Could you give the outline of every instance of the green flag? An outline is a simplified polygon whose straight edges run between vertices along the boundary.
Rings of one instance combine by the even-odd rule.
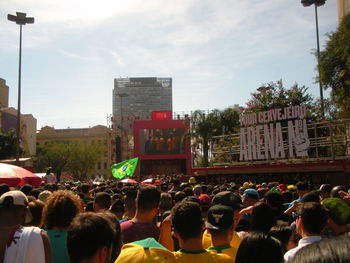
[[[130,177],[134,175],[135,170],[137,166],[138,161],[138,157],[135,158],[121,162],[117,164],[112,165],[111,168],[112,174],[116,179],[120,180],[128,176]]]

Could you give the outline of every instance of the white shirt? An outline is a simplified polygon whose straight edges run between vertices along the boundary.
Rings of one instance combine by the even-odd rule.
[[[13,241],[12,241],[10,246],[6,248],[5,253],[4,259],[4,263],[45,263],[45,255],[44,246],[41,234],[41,229],[37,227],[22,227],[18,228],[13,237]]]
[[[52,184],[56,183],[57,179],[56,181],[56,176],[54,174],[50,173],[45,175],[47,185],[48,184]]]
[[[309,237],[305,237],[299,240],[298,245],[298,246],[288,251],[284,254],[284,260],[286,263],[290,262],[297,252],[303,248],[304,247],[312,243],[317,242],[321,240],[321,236],[307,236]]]

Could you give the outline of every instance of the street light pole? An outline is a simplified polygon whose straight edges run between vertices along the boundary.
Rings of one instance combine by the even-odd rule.
[[[16,136],[17,134],[16,143],[16,164],[19,165],[20,145],[20,133],[21,129],[20,125],[21,105],[21,68],[22,46],[22,25],[29,24],[33,24],[34,22],[34,18],[32,17],[26,17],[26,13],[16,12],[16,16],[14,15],[8,14],[8,20],[20,25],[20,30],[19,51],[19,61],[18,82],[18,102],[17,117],[17,121]]]
[[[317,65],[319,77],[320,100],[321,106],[321,115],[324,119],[324,104],[323,91],[322,84],[320,78],[320,65],[319,67],[320,59],[320,52],[319,37],[318,18],[318,13],[317,8],[325,4],[326,0],[301,0],[301,4],[305,7],[307,7],[313,5],[314,5],[315,9],[315,16],[316,28],[317,48]]]

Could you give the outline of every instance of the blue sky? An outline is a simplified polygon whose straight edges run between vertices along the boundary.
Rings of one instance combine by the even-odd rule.
[[[318,84],[314,84],[316,60],[311,53],[316,46],[314,7],[303,8],[299,0],[175,0],[102,0],[98,1],[82,0],[62,0],[58,1],[36,0],[0,0],[0,78],[5,79],[10,89],[10,106],[17,107],[18,50],[19,26],[7,20],[7,14],[19,11],[35,17],[35,24],[23,26],[22,86],[22,113],[33,113],[38,121],[38,129],[46,125],[62,128],[76,128],[92,126],[99,124],[106,125],[107,114],[112,112],[112,93],[114,77],[173,77],[173,110],[178,112],[200,109],[205,110],[217,108],[222,109],[234,104],[244,105],[254,91],[262,84],[282,79],[287,88],[296,83],[309,87],[311,95],[319,96]],[[329,0],[319,10],[319,25],[321,49],[325,46],[327,32],[335,31],[338,24],[337,1]]]

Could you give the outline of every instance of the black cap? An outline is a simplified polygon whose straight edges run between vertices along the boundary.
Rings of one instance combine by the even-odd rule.
[[[219,204],[231,207],[234,210],[239,210],[243,208],[242,202],[239,196],[238,196],[232,192],[228,191],[224,191],[216,194],[213,199],[212,202],[213,205],[218,204]]]
[[[214,230],[227,230],[231,228],[233,224],[234,217],[233,214],[233,210],[231,207],[223,205],[213,205],[208,211],[208,216],[206,224],[205,222],[206,228]]]

